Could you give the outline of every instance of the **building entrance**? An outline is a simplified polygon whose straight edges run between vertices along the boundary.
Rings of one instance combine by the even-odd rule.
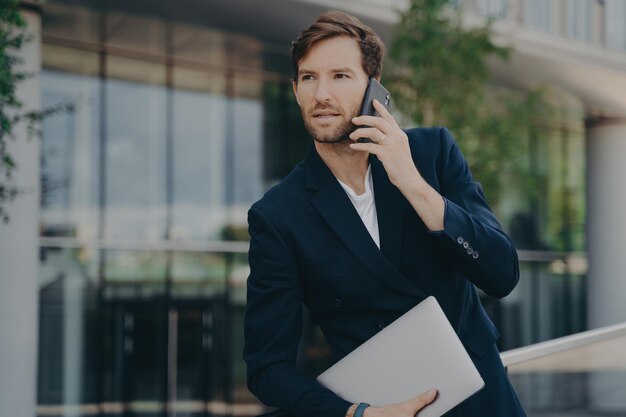
[[[102,307],[103,330],[113,336],[101,347],[104,367],[104,392],[109,394],[102,405],[106,415],[114,415],[152,417],[175,416],[180,417],[209,415],[209,405],[214,396],[211,376],[214,372],[214,307],[210,300],[199,302],[178,302],[133,301],[106,301]]]

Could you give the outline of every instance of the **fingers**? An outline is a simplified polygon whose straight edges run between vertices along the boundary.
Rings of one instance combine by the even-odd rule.
[[[400,129],[395,120],[395,119],[389,112],[378,100],[374,100],[373,104],[375,108],[381,116],[380,117],[365,115],[354,117],[352,120],[353,124],[370,126],[376,128],[386,134],[388,134],[395,129]]]
[[[389,112],[385,106],[381,104],[378,100],[374,99],[373,104],[374,108],[379,112],[382,118],[386,121],[392,126],[396,125],[396,123],[395,119]]]
[[[391,129],[391,127],[387,121],[381,117],[363,115],[363,116],[354,117],[351,122],[356,125],[361,125],[370,126],[376,128],[381,131],[385,132],[389,132]]]
[[[348,145],[350,146],[349,147],[354,150],[368,152],[377,156],[381,149],[379,144],[374,143],[352,143]]]
[[[438,391],[434,388],[430,390],[421,394],[414,398],[415,399],[410,400],[414,408],[416,413],[429,404],[435,399]]]
[[[379,130],[375,128],[359,128],[350,134],[350,137],[352,140],[356,140],[360,138],[368,138],[372,140],[376,143],[382,142],[385,138],[385,134]]]

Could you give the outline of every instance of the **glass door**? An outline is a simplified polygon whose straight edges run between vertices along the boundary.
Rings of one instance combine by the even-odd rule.
[[[196,417],[208,415],[213,391],[211,381],[213,350],[213,312],[210,302],[167,305],[161,302],[143,300],[139,302],[110,302],[105,304],[103,311],[103,324],[112,330],[113,337],[110,341],[102,340],[103,365],[103,398],[107,415],[154,417]]]

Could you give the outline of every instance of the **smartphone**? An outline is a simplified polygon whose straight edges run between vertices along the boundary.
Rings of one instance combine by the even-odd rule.
[[[368,86],[365,92],[361,108],[360,115],[367,115],[380,117],[380,113],[374,109],[373,102],[374,99],[378,100],[386,108],[388,108],[391,100],[391,94],[374,78],[370,78],[369,81]],[[370,138],[359,138],[356,142],[363,143],[373,142]],[[362,128],[366,126],[358,126]]]

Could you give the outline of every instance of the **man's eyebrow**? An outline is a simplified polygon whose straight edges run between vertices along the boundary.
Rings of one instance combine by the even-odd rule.
[[[307,74],[315,74],[316,72],[311,70],[305,69],[299,69],[298,71],[298,75]]]
[[[353,73],[354,75],[355,71],[354,70],[348,67],[341,67],[343,68],[338,68],[331,70],[334,73]],[[300,69],[298,70],[298,74],[299,76],[305,74],[317,74],[317,72],[315,71],[304,68],[305,69]]]
[[[345,67],[343,68],[334,69],[333,72],[335,73],[344,72],[355,73],[353,72],[355,71],[348,67]]]

